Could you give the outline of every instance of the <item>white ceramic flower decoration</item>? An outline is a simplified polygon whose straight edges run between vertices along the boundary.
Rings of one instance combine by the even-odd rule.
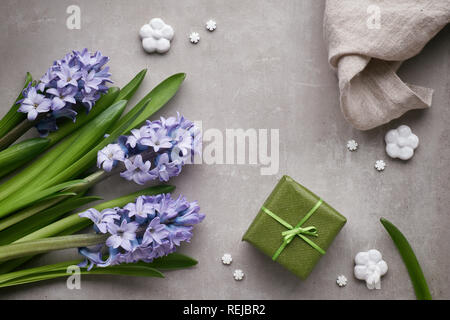
[[[222,257],[221,259],[223,264],[228,265],[230,265],[233,259],[232,258],[231,254],[225,253]]]
[[[163,53],[167,52],[170,48],[172,40],[174,36],[174,32],[173,28],[169,25],[165,24],[163,20],[159,18],[153,18],[149,23],[142,26],[139,33],[142,40],[142,45],[145,51],[149,53],[157,52],[159,53]]]
[[[419,139],[416,135],[412,133],[411,128],[405,125],[402,125],[396,129],[389,130],[385,137],[386,147],[386,151],[388,155],[392,158],[398,158],[403,160],[407,160],[413,157],[414,151],[419,145]]]
[[[388,270],[388,266],[386,262],[382,258],[382,254],[377,250],[373,249],[366,252],[360,252],[356,255],[355,260],[354,274],[357,279],[361,280],[365,280],[367,288],[371,290],[376,289],[381,289],[381,277],[386,274]]]
[[[337,278],[336,282],[339,287],[343,287],[347,285],[347,281],[348,281],[346,277],[343,275],[339,275]]]
[[[244,276],[244,272],[242,270],[238,269],[236,269],[233,274],[235,280],[240,281],[242,280]]]

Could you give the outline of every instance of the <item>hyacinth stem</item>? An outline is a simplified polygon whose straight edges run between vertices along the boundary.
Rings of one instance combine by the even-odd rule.
[[[0,140],[0,150],[4,150],[12,144],[37,123],[40,119],[38,117],[36,120],[32,121],[25,120],[20,123],[10,131],[3,136]]]
[[[109,236],[109,234],[82,234],[76,235],[54,237],[11,244],[10,245],[0,246],[0,262],[2,262],[17,258],[44,253],[57,250],[72,248],[85,247],[94,245],[104,243]]]

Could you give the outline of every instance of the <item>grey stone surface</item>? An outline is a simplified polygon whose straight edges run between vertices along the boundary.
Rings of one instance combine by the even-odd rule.
[[[122,86],[142,68],[149,68],[148,75],[132,102],[169,75],[178,72],[187,72],[187,78],[178,95],[158,115],[170,116],[179,111],[190,119],[203,120],[203,129],[252,128],[280,128],[280,172],[273,176],[260,176],[259,165],[196,165],[185,168],[182,175],[170,182],[177,186],[176,194],[183,193],[190,199],[197,199],[208,218],[196,229],[193,241],[179,250],[198,259],[199,263],[194,269],[166,272],[166,279],[131,278],[102,276],[82,277],[82,290],[68,290],[64,279],[0,290],[1,299],[85,299],[89,298],[124,299],[414,299],[414,293],[404,265],[391,240],[378,221],[381,216],[390,219],[407,235],[421,263],[435,298],[450,298],[449,214],[450,142],[449,76],[450,72],[450,28],[446,28],[429,43],[420,55],[404,63],[398,74],[408,82],[435,88],[433,107],[425,111],[414,111],[387,125],[367,132],[355,131],[343,118],[340,111],[336,76],[327,63],[326,47],[321,36],[324,1],[310,0],[260,1],[220,0],[49,1],[1,0],[0,5],[0,76],[1,116],[5,113],[16,95],[27,70],[38,78],[53,61],[72,49],[88,48],[101,51],[112,58],[110,63],[115,83]],[[240,239],[263,202],[283,174],[287,174],[317,193],[349,219],[348,223],[307,280],[301,281]],[[389,265],[389,271],[382,281],[382,291],[368,291],[363,283],[353,278],[353,259],[356,253],[371,248],[379,248]],[[176,36],[167,55],[148,55],[143,51],[138,36],[138,29],[152,17],[161,17],[175,28]],[[384,133],[402,123],[409,125],[422,141],[412,161],[404,162],[389,159],[384,150]],[[139,189],[116,176],[96,186],[94,192],[108,199]],[[76,3],[81,7],[81,30],[67,30],[66,23],[66,6]],[[77,257],[75,249],[43,256],[34,265]],[[213,34],[205,31],[204,24],[210,18],[217,20],[218,28]],[[199,31],[202,38],[196,47],[187,40],[190,31]],[[357,152],[349,153],[344,144],[353,138],[361,145]],[[345,274],[350,281],[345,288],[339,288],[334,281],[339,274]],[[226,251],[233,255],[232,266],[223,266],[219,259]],[[373,167],[377,159],[386,159],[387,169],[379,174]],[[234,282],[232,273],[238,267],[246,273],[244,281]]]

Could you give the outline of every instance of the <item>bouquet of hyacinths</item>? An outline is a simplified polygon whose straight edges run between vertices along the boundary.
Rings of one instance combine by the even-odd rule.
[[[104,66],[109,59],[98,53],[91,54],[86,50],[74,51],[55,63],[38,82],[34,82],[28,74],[24,89],[11,109],[0,122],[0,139],[3,147],[9,147],[0,152],[0,177],[22,167],[0,185],[0,246],[14,245],[21,248],[14,258],[6,258],[0,265],[0,272],[5,276],[35,255],[58,247],[63,242],[67,245],[67,239],[59,240],[58,236],[67,236],[86,227],[86,219],[67,213],[99,198],[85,195],[89,188],[117,170],[100,170],[90,174],[85,173],[98,161],[104,169],[108,169],[108,161],[112,161],[111,167],[122,165],[127,169],[121,174],[126,178],[141,183],[148,181],[150,176],[165,181],[171,176],[179,174],[181,167],[194,152],[196,143],[195,128],[192,123],[179,116],[149,123],[139,130],[147,140],[139,139],[128,141],[128,134],[135,135],[137,129],[154,113],[167,103],[175,94],[185,78],[185,74],[175,74],[158,85],[123,116],[128,101],[134,94],[144,78],[146,70],[141,71],[123,88],[106,88],[106,83],[110,82],[108,68]],[[133,195],[102,204],[93,208],[100,211],[109,208],[123,207],[139,195],[153,195],[170,192],[166,187],[154,187]],[[35,125],[43,137],[30,139],[11,145],[23,132]],[[24,247],[36,247],[28,241],[40,241],[49,245],[46,250],[22,251]],[[119,146],[123,152],[123,158],[107,153],[109,144]],[[36,273],[43,269],[16,272],[34,278]],[[131,222],[119,210],[114,221],[121,220]],[[74,242],[74,238],[69,242],[78,246],[88,246],[88,243]],[[165,137],[162,147],[157,146],[164,132]],[[75,237],[100,237],[105,235],[79,235]],[[138,155],[142,157],[143,166],[137,166]],[[85,108],[89,112],[78,113],[80,108]],[[174,150],[179,150],[179,155],[175,156]],[[175,226],[171,221],[166,227]],[[140,219],[137,224],[144,223]],[[186,214],[179,212],[179,216]]]

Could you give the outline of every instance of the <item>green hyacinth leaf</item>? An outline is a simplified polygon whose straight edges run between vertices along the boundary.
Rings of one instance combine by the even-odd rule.
[[[150,263],[140,262],[129,264],[125,264],[103,268],[95,268],[88,272],[85,268],[81,268],[81,274],[90,275],[102,274],[121,275],[148,277],[163,277],[162,273],[157,270],[171,270],[191,267],[197,264],[196,260],[188,256],[177,253],[172,253],[167,256],[156,259]],[[84,260],[75,260],[49,265],[27,269],[0,275],[0,287],[4,287],[46,280],[70,275],[67,271],[67,267],[79,264]]]
[[[88,203],[102,199],[101,197],[93,196],[88,196],[84,197],[79,197],[67,199],[62,202],[50,207],[24,219],[18,223],[16,223],[0,233],[0,245],[4,245],[9,244],[27,235],[48,225],[67,213],[76,209]],[[0,221],[3,223],[7,221]],[[7,218],[3,220],[9,219]]]
[[[392,239],[400,254],[404,262],[407,269],[415,291],[416,298],[419,300],[431,300],[432,298],[430,291],[421,267],[413,250],[409,243],[405,237],[400,231],[397,227],[387,220],[381,217],[380,221]]]
[[[98,151],[106,146],[111,143],[114,143],[123,132],[124,128],[125,128],[146,108],[147,104],[142,106],[138,113],[137,113],[131,118],[113,131],[109,136],[104,139],[83,156],[71,165],[66,167],[66,169],[44,183],[44,186],[47,186],[59,183],[75,177],[82,173],[95,163],[97,156]]]
[[[27,269],[6,274],[0,275],[0,287],[6,287],[23,284],[58,278],[61,277],[66,277],[70,275],[67,271],[70,266],[78,265],[83,260],[75,260],[62,263],[40,267]],[[89,271],[85,268],[80,268],[80,274],[85,275],[112,275],[131,276],[164,278],[164,275],[156,269],[148,265],[144,265],[140,264],[125,264],[101,268],[95,268]]]
[[[0,177],[1,177],[11,172],[22,165],[30,159],[34,159],[50,145],[50,140],[46,138],[32,138],[16,144],[0,152]]]
[[[0,218],[8,215],[31,204],[43,199],[53,194],[71,187],[77,186],[86,182],[85,180],[79,179],[62,183],[46,189],[39,191],[32,192],[16,199],[9,198],[2,202],[0,209]]]
[[[126,85],[122,88],[120,93],[116,99],[116,101],[123,100],[130,100],[133,96],[139,87],[145,77],[147,70],[148,69],[143,69]]]
[[[166,270],[178,269],[182,268],[186,268],[194,266],[198,264],[198,261],[188,256],[181,254],[177,253],[173,253],[168,255],[154,260],[150,263],[141,262],[135,263],[138,264],[147,265],[157,269]]]
[[[19,172],[14,176],[0,185],[0,203],[6,198],[13,194],[19,193],[23,191],[23,187],[28,184],[38,176],[44,172],[46,168],[50,165],[76,140],[77,136],[76,134],[73,134],[51,149],[45,153],[25,168]]]
[[[127,102],[122,100],[111,106],[79,130],[56,146],[36,161],[12,178],[0,186],[0,198],[4,199],[0,203],[0,212],[3,205],[9,202],[16,202],[18,198],[23,196],[51,186],[56,184],[49,183],[52,177],[69,167],[71,163],[82,157],[85,153],[89,153],[93,146],[103,137],[105,133],[110,127],[120,116],[124,110]]]
[[[133,121],[130,124],[122,134],[125,134],[144,123],[148,118],[163,107],[177,92],[186,77],[186,73],[178,73],[169,77],[160,83],[143,98],[139,101],[137,105],[114,125],[114,128],[117,128],[134,116],[142,106],[147,105],[144,111]]]
[[[74,162],[92,149],[104,136],[107,131],[119,118],[125,109],[127,102],[128,101],[122,100],[115,103],[87,124],[80,130],[76,140],[68,147],[67,151],[62,154],[52,163],[50,172],[46,172],[45,177],[42,177],[41,181],[47,180],[59,173],[63,171]],[[35,180],[34,183],[36,186],[40,183]],[[44,183],[44,187],[49,185]]]

